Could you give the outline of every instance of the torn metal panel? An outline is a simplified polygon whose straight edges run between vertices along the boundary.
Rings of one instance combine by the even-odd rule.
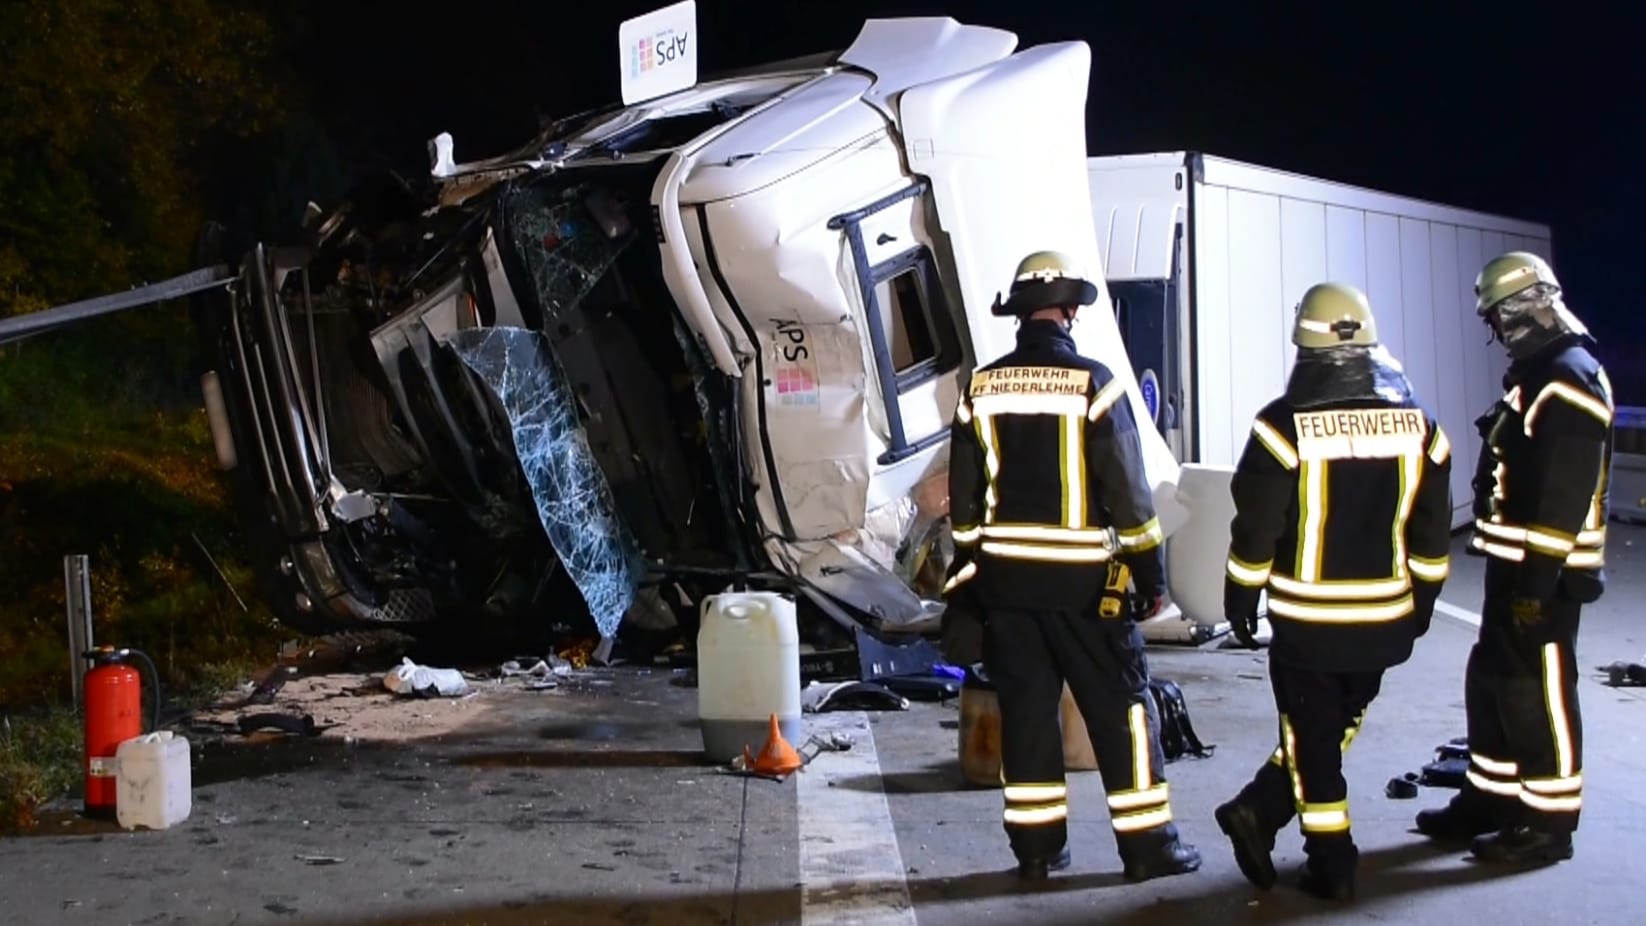
[[[464,329],[451,337],[450,345],[460,358],[493,391],[509,418],[516,454],[529,482],[542,526],[584,598],[594,622],[604,637],[613,635],[635,598],[644,566],[630,534],[618,518],[609,485],[586,440],[578,420],[576,404],[545,339],[536,332],[515,328]]]
[[[817,588],[885,625],[893,627],[913,624],[929,619],[941,606],[929,606],[898,576],[872,560],[857,549],[834,541],[827,541],[816,545],[799,563],[799,574]]]
[[[500,253],[493,228],[488,226],[485,231],[480,253],[486,284],[486,290],[490,297],[493,316],[492,324],[502,327],[526,327],[526,322],[517,298],[509,284]]]

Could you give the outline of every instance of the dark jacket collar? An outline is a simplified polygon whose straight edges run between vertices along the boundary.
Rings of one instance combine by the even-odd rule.
[[[1076,346],[1071,334],[1060,323],[1047,319],[1032,319],[1022,322],[1017,333],[1017,344],[1021,349],[1030,347],[1075,352]]]
[[[1588,346],[1591,340],[1574,333],[1560,333],[1523,357],[1512,358],[1503,378],[1504,385],[1506,389],[1534,377],[1556,358],[1570,348],[1576,346]]]

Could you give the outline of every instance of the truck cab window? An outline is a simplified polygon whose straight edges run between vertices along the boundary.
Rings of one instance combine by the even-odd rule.
[[[888,394],[904,394],[959,366],[961,359],[959,340],[937,273],[932,253],[919,245],[869,268],[867,275],[868,314],[872,322],[870,336],[880,354],[881,375]]]
[[[894,373],[900,377],[920,363],[937,360],[938,341],[920,279],[920,267],[916,264],[878,283],[875,288],[875,300],[880,313],[880,322],[887,333]]]

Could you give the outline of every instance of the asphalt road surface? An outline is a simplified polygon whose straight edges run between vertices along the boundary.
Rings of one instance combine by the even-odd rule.
[[[1355,834],[1363,852],[1361,895],[1352,906],[1335,906],[1304,896],[1285,881],[1303,859],[1296,829],[1282,833],[1275,853],[1283,883],[1261,894],[1243,880],[1211,815],[1273,748],[1275,723],[1262,653],[1217,647],[1151,649],[1153,671],[1183,685],[1197,732],[1216,752],[1168,766],[1179,827],[1206,857],[1200,872],[1136,885],[1122,881],[1095,771],[1071,774],[1072,867],[1033,889],[1019,885],[999,822],[1000,791],[965,787],[957,761],[957,705],[916,703],[908,710],[807,715],[808,734],[845,733],[853,748],[820,753],[805,771],[781,782],[742,777],[702,763],[693,690],[664,670],[619,669],[582,671],[548,692],[498,684],[465,701],[393,701],[388,694],[354,697],[405,717],[391,738],[353,738],[340,726],[313,738],[235,743],[196,738],[192,814],[172,830],[128,832],[62,815],[33,835],[0,841],[0,922],[8,924],[681,924],[718,923],[895,926],[1339,922],[1635,924],[1646,920],[1646,862],[1638,833],[1646,833],[1645,689],[1607,688],[1597,665],[1646,657],[1646,625],[1640,620],[1646,529],[1613,526],[1609,594],[1586,612],[1579,653],[1585,728],[1585,811],[1574,860],[1543,870],[1507,870],[1475,864],[1463,852],[1433,847],[1409,830],[1416,810],[1443,802],[1450,792],[1425,787],[1414,801],[1388,798],[1383,785],[1429,761],[1437,744],[1463,733],[1462,670],[1479,602],[1480,563],[1457,550],[1443,610],[1411,661],[1391,672],[1347,760]]]

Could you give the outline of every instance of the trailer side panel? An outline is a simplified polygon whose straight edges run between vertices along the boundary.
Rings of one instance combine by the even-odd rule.
[[[1090,158],[1093,203],[1105,256],[1142,251],[1117,239],[1133,232],[1132,226],[1105,218],[1139,212],[1163,196],[1158,183],[1141,184],[1152,165],[1198,163],[1201,170],[1191,171],[1194,235],[1190,251],[1196,287],[1183,316],[1196,326],[1196,392],[1187,405],[1200,413],[1189,425],[1199,436],[1197,462],[1231,466],[1239,457],[1252,416],[1283,387],[1295,354],[1289,340],[1292,312],[1303,291],[1316,282],[1341,279],[1366,291],[1376,314],[1380,338],[1405,368],[1421,399],[1450,435],[1456,456],[1451,484],[1456,528],[1470,523],[1472,466],[1481,444],[1472,422],[1499,396],[1507,359],[1474,314],[1473,280],[1486,259],[1518,248],[1551,258],[1550,232],[1546,226],[1214,157],[1186,158],[1183,153]],[[1160,235],[1141,222],[1135,234]]]

